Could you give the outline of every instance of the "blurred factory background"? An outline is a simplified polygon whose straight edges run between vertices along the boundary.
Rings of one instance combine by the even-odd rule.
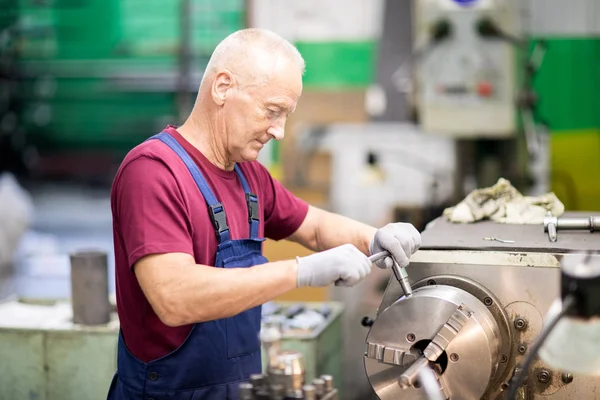
[[[600,2],[593,0],[303,0],[0,0],[0,239],[6,235],[0,249],[0,299],[18,298],[34,304],[48,304],[71,297],[69,253],[91,248],[108,253],[109,289],[113,297],[111,216],[108,196],[114,173],[127,151],[168,124],[179,125],[191,108],[208,58],[219,41],[242,27],[266,27],[283,35],[296,45],[307,62],[303,93],[296,112],[289,118],[284,141],[268,143],[260,159],[285,186],[310,203],[379,226],[391,221],[409,221],[420,229],[474,189],[492,185],[503,176],[524,194],[555,193],[568,210],[600,211]],[[360,323],[363,316],[374,315],[390,272],[375,270],[368,280],[352,290],[303,288],[280,298],[281,304],[303,305],[315,302],[344,310],[328,314],[326,336],[316,334],[296,342],[314,341],[320,345],[307,348],[317,373],[324,364],[335,370],[346,399],[372,398],[362,363],[366,330]],[[99,390],[98,400],[104,397],[114,370],[112,332],[108,326],[100,345],[83,340],[79,348],[90,366],[88,373],[77,366],[76,355],[53,350],[59,372],[68,376],[77,368],[79,383],[67,383],[71,389],[86,382]],[[14,400],[3,392],[3,381],[29,380],[36,399],[69,399],[65,387],[52,387],[37,350],[15,356],[11,364],[0,360],[0,400]],[[272,260],[291,258],[308,253],[293,243],[267,241],[266,256]],[[23,335],[0,332],[0,355],[19,347]],[[43,319],[35,310],[30,316],[20,314],[19,324],[31,327]],[[19,375],[23,364],[35,372]],[[15,233],[1,232],[11,222]]]

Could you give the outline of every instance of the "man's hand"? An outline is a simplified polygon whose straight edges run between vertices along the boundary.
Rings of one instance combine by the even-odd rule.
[[[297,274],[297,281],[298,287],[312,286],[314,287],[327,286],[334,283],[337,286],[345,286],[350,287],[355,285],[367,276],[371,270],[371,264],[366,255],[351,244],[346,244],[331,249],[304,257],[298,257]]]
[[[418,250],[421,244],[421,236],[417,229],[412,224],[406,223],[391,223],[378,230],[375,235],[370,244],[370,251],[371,255],[387,250],[401,267],[408,266],[410,256]],[[378,267],[384,269],[392,267],[393,261],[391,257],[386,257],[375,263]]]

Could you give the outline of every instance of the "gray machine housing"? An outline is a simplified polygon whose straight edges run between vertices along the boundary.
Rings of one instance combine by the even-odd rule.
[[[542,329],[545,316],[552,303],[560,296],[560,266],[565,259],[575,254],[600,252],[600,234],[583,230],[560,232],[556,242],[550,241],[543,225],[509,225],[485,221],[472,224],[453,224],[439,217],[422,233],[423,244],[406,269],[414,293],[406,298],[396,278],[391,277],[367,339],[365,355],[365,369],[372,387],[381,399],[429,399],[424,389],[417,386],[403,389],[397,381],[423,351],[414,344],[433,341],[457,306],[466,305],[474,312],[466,330],[458,330],[454,340],[450,340],[437,374],[442,398],[455,399],[501,399],[515,370]],[[591,399],[600,388],[600,378],[574,375],[566,371],[558,371],[536,359],[529,371],[528,378],[517,394],[519,399]],[[499,238],[513,243],[484,240],[491,237]],[[570,212],[570,217],[583,215]]]

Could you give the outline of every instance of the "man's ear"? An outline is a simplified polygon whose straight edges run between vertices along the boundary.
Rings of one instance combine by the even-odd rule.
[[[232,75],[229,71],[226,70],[218,73],[213,82],[212,89],[212,96],[215,103],[219,105],[223,105],[229,93],[229,90],[233,88],[234,83],[234,79]]]

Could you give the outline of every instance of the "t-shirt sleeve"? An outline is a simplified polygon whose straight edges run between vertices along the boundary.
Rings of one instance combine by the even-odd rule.
[[[265,237],[275,240],[285,239],[295,232],[300,226],[304,220],[307,214],[309,205],[304,200],[300,199],[288,190],[278,181],[271,176],[264,166],[260,165],[259,175],[261,182],[261,187],[266,188],[264,195],[265,201],[265,206],[264,210],[265,218]]]
[[[142,156],[128,163],[123,169],[115,181],[112,209],[115,214],[115,221],[118,225],[118,231],[122,238],[130,267],[134,265],[139,259],[147,255],[180,252],[193,254],[192,233],[188,223],[189,219],[188,211],[175,178],[167,166],[160,161],[148,157]]]

